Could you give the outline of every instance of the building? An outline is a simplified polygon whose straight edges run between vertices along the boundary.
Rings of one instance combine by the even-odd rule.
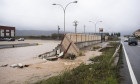
[[[0,40],[5,40],[3,39],[10,38],[15,39],[15,27],[4,26],[0,26]]]
[[[140,37],[140,29],[139,29],[135,31],[134,34],[136,37]]]

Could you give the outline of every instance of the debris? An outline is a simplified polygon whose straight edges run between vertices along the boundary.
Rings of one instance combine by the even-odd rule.
[[[18,67],[21,68],[23,68],[23,64],[19,63],[18,62]]]
[[[58,58],[63,56],[64,52],[61,52],[58,56]]]
[[[20,63],[16,64],[14,64],[9,67],[11,67],[15,68],[16,67],[21,68],[25,67],[29,67],[29,65],[24,65]]]
[[[7,64],[3,65],[0,66],[1,67],[5,67],[9,65]]]
[[[47,61],[45,60],[47,59],[43,58],[44,61]]]
[[[51,61],[55,61],[59,58],[55,57],[50,57],[48,58],[47,59],[47,60]]]
[[[14,68],[18,66],[17,64],[16,64],[12,64],[14,65],[9,66]]]
[[[24,67],[29,67],[29,65],[24,65]]]
[[[57,54],[60,54],[60,49],[58,49],[57,52]]]

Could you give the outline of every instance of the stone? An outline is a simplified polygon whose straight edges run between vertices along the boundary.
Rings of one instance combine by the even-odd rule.
[[[1,67],[5,67],[9,65],[7,64],[3,65],[0,66]]]
[[[9,67],[13,67],[14,68],[18,66],[17,64],[13,64]]]
[[[19,63],[17,64],[19,68],[23,68],[23,64]]]

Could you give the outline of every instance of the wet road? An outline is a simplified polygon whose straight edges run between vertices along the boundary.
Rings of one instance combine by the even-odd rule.
[[[140,41],[139,44],[136,46],[129,46],[127,42],[123,42],[123,40],[122,40],[124,47],[126,51],[126,53],[128,57],[130,64],[134,73],[134,76],[132,75],[130,73],[131,73],[133,72],[130,70],[128,71],[130,72],[128,73],[123,74],[126,75],[124,76],[128,78],[125,79],[130,79],[130,78],[131,76],[131,82],[130,80],[127,80],[127,84],[131,84],[135,82],[135,81],[139,84],[140,84]],[[127,71],[129,67],[127,62],[126,61],[126,56],[124,56],[125,60],[124,58],[124,63],[126,70],[126,72],[128,72]],[[131,75],[129,75],[127,74],[130,74]],[[126,67],[127,65],[127,69]],[[129,77],[127,76],[130,76],[130,77]]]

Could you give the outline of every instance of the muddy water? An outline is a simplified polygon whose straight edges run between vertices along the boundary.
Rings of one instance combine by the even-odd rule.
[[[53,50],[60,42],[60,41],[44,40],[28,40],[19,42],[18,41],[12,42],[0,42],[0,44],[9,44],[24,43],[38,43],[41,45],[36,46],[20,47],[14,48],[0,49],[0,65],[6,64],[10,64],[22,62],[26,60],[30,59],[34,57],[36,57],[40,54]]]

